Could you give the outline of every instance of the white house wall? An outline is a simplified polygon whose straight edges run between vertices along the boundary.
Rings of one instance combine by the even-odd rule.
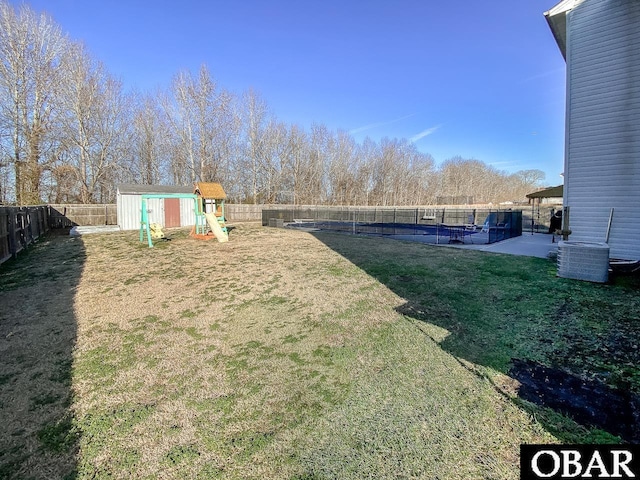
[[[615,209],[609,240],[611,258],[640,259],[640,0],[586,0],[567,14],[567,138],[565,168],[564,204],[570,207],[571,241],[605,241],[610,212]]]

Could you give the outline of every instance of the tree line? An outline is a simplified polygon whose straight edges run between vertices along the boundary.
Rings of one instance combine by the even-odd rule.
[[[219,85],[204,64],[197,72],[177,72],[166,89],[154,93],[125,91],[121,82],[79,42],[69,38],[51,18],[24,5],[16,8],[0,0],[0,203],[25,205],[43,203],[113,203],[119,183],[190,185],[197,181],[221,182],[231,201],[242,203],[271,203],[349,205],[428,205],[461,198],[479,203],[519,200],[538,186],[545,176],[540,170],[526,170],[512,174],[496,169],[479,160],[454,157],[437,166],[431,155],[421,152],[407,139],[385,138],[376,142],[368,138],[359,143],[346,131],[333,131],[318,123],[308,129],[279,121],[263,98],[254,89],[236,94]]]

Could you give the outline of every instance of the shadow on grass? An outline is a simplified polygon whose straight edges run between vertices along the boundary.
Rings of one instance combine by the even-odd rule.
[[[0,409],[0,478],[75,478],[78,438],[71,409],[72,397],[72,353],[76,340],[77,329],[74,311],[74,295],[80,280],[85,260],[85,250],[81,239],[54,232],[14,259],[0,266]]]
[[[495,386],[518,405],[531,413],[551,433],[565,443],[634,442],[640,430],[640,300],[637,282],[626,279],[603,285],[557,278],[555,263],[544,259],[503,255],[409,243],[391,240],[323,233],[314,234],[318,239],[389,288],[406,302],[396,310],[409,318],[441,327],[448,331],[447,337],[439,343],[442,348],[456,357],[510,376],[510,386]]]

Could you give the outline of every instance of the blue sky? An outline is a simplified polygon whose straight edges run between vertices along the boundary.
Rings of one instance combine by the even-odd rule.
[[[260,94],[279,120],[309,128],[313,122],[350,132],[357,139],[410,138],[420,151],[432,154],[437,163],[457,155],[477,159],[507,172],[538,168],[546,173],[545,185],[562,184],[564,136],[565,64],[542,13],[558,2],[534,0],[387,0],[324,0],[320,1],[280,0],[185,0],[177,1],[153,0],[33,0],[25,2],[37,11],[46,11],[75,40],[80,40],[126,87],[147,91],[168,87],[173,76],[181,70],[196,71],[204,63],[221,86],[238,94],[252,88]]]

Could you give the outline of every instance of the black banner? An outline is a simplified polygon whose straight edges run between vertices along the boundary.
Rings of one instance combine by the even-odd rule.
[[[640,445],[520,445],[520,480],[557,479],[613,479],[621,479],[640,478]]]

